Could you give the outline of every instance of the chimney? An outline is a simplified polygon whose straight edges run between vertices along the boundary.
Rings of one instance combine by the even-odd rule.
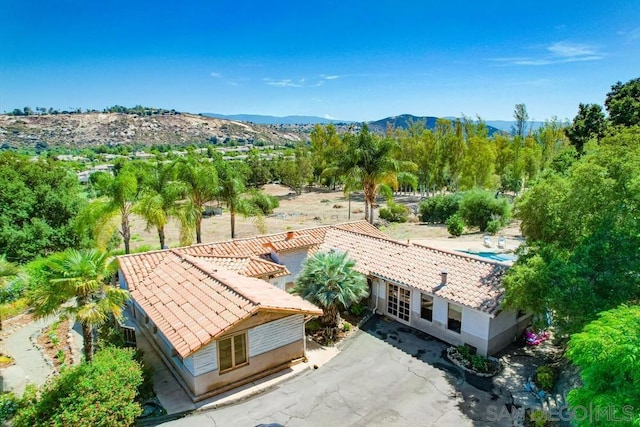
[[[447,270],[442,270],[441,273],[441,283],[442,285],[446,285],[447,283],[447,277],[448,273]]]
[[[293,239],[294,235],[294,232],[292,231],[288,231],[286,235],[286,239],[284,240],[288,240],[286,241]]]

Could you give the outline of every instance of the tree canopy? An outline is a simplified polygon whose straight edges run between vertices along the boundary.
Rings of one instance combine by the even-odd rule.
[[[594,319],[599,312],[613,308],[623,303],[640,299],[640,254],[637,249],[640,245],[640,219],[637,215],[640,204],[640,128],[622,129],[604,139],[569,168],[567,175],[551,173],[541,180],[516,203],[516,214],[522,221],[521,228],[526,240],[526,250],[505,278],[507,304],[512,307],[526,308],[538,313],[551,310],[559,327],[566,332],[575,332]]]
[[[9,261],[21,263],[71,247],[78,247],[82,240],[75,227],[75,220],[79,211],[86,202],[81,193],[81,189],[75,174],[66,168],[62,163],[47,159],[34,160],[8,152],[0,153],[0,247]]]
[[[609,120],[613,125],[628,126],[640,125],[640,78],[636,78],[624,83],[618,82],[611,87],[611,91],[607,94],[605,104],[607,110],[609,114]]]

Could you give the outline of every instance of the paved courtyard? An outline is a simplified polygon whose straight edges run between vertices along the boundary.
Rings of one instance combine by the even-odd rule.
[[[448,345],[401,324],[375,316],[354,336],[345,342],[341,352],[319,370],[310,370],[279,385],[275,389],[237,404],[213,410],[197,412],[185,418],[164,424],[168,426],[256,426],[262,424],[278,424],[289,427],[304,426],[507,426],[513,425],[503,408],[510,402],[510,394],[495,385],[492,379],[484,379],[466,374],[442,357]]]

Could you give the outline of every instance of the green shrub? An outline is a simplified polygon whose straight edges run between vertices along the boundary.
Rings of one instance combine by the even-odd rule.
[[[446,220],[447,230],[452,236],[458,237],[463,233],[464,229],[464,222],[461,216],[456,213],[450,217]]]
[[[79,365],[66,369],[42,390],[40,398],[33,397],[18,413],[13,420],[14,427],[41,425],[87,425],[128,426],[133,424],[136,418],[142,413],[142,409],[135,399],[138,387],[142,382],[142,368],[134,359],[134,351],[130,349],[119,349],[111,347],[96,352],[92,363],[84,362]]]
[[[306,323],[305,328],[306,332],[312,334],[322,329],[322,326],[319,320],[320,319],[313,319]]]
[[[535,376],[535,382],[538,387],[547,392],[550,392],[553,388],[555,384],[555,374],[552,368],[546,365],[543,365],[537,369]]]
[[[459,212],[466,225],[470,227],[478,227],[482,232],[486,231],[488,224],[491,220],[498,220],[501,226],[506,225],[511,215],[511,207],[507,199],[503,197],[496,198],[492,192],[476,189],[465,193],[460,203],[460,208]]]
[[[485,232],[495,235],[496,234],[500,231],[501,227],[501,225],[500,221],[496,219],[493,219],[488,222]]]
[[[409,209],[405,205],[399,204],[393,202],[389,202],[387,208],[380,208],[379,217],[390,222],[403,223],[407,221],[409,213]]]
[[[263,214],[267,215],[272,213],[274,209],[279,208],[279,200],[277,197],[269,195],[263,192],[258,191],[252,194],[249,199],[250,203],[256,206]]]
[[[12,393],[2,393],[0,396],[0,425],[5,425],[6,422],[15,416],[20,407],[20,399]]]
[[[367,309],[368,308],[364,305],[359,303],[356,303],[351,306],[349,310],[353,315],[357,316],[361,316]]]
[[[431,223],[445,223],[446,220],[458,211],[460,202],[462,197],[461,193],[452,193],[454,194],[442,195],[436,195],[420,203],[419,209],[421,221]]]
[[[343,325],[343,331],[346,332],[350,331],[351,329],[351,324],[347,322],[344,322]]]

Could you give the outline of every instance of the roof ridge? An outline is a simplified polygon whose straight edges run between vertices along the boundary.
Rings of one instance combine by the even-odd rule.
[[[339,229],[338,227],[344,225],[362,223],[369,223],[365,220],[355,220],[351,221],[343,222],[336,224],[328,224],[311,226],[294,230],[289,230],[267,234],[261,234],[249,237],[235,238],[204,243],[199,243],[191,245],[183,246],[173,249],[181,249],[208,246],[214,244],[221,244],[233,242],[237,242],[254,240],[282,235],[286,235],[287,232],[293,231],[296,233],[313,230],[332,229]],[[344,231],[348,230],[340,229]]]
[[[361,236],[367,237],[373,239],[384,241],[391,243],[397,244],[406,247],[410,247],[411,245],[410,243],[408,244],[396,239],[389,237],[375,236],[368,234],[352,230],[347,230],[339,228],[334,228],[334,230],[341,232],[355,234]]]
[[[249,279],[251,277],[242,275],[234,271],[216,266],[212,266],[212,269],[208,269],[197,260],[197,257],[189,254],[181,254],[183,255],[177,254],[185,261],[189,263],[206,275],[217,281],[240,296],[248,301],[255,306],[260,306],[260,303],[249,297],[243,292],[233,285],[227,282],[226,278],[220,276],[218,273],[235,275]]]

